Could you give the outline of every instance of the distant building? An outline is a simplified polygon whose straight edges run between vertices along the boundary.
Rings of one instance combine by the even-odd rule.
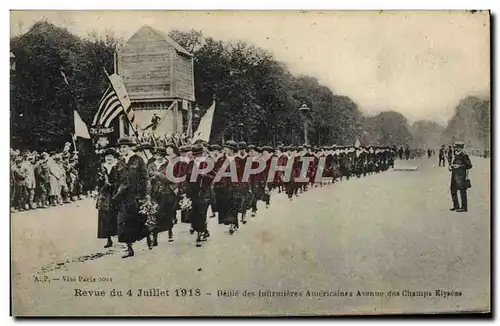
[[[183,126],[183,121],[187,121],[190,125],[192,104],[195,99],[193,56],[165,33],[146,25],[139,29],[117,52],[115,56],[115,70],[122,78],[132,103],[132,107],[135,113],[140,132],[149,133],[154,132],[157,136],[162,136],[167,133],[181,133],[186,131],[188,126]],[[126,120],[121,120],[120,125],[120,134],[130,134]],[[149,128],[145,131],[142,130],[151,125],[154,113],[160,118],[157,128]]]

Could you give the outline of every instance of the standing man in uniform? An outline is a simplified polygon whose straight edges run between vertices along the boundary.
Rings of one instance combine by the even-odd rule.
[[[50,192],[50,172],[48,164],[48,160],[49,156],[47,152],[42,152],[40,160],[35,168],[35,174],[38,191],[39,206],[37,207],[47,208],[49,204],[48,199]]]
[[[443,144],[440,149],[439,152],[439,167],[443,166],[444,168],[445,164],[445,145]]]
[[[33,209],[35,208],[34,204],[35,184],[34,162],[34,157],[31,155],[26,155],[26,159],[22,163],[20,167],[20,171],[24,177],[25,205],[25,209]]]
[[[471,162],[468,156],[464,151],[464,142],[460,142],[456,141],[454,146],[455,148],[455,156],[449,169],[452,172],[451,177],[451,183],[450,188],[453,206],[450,210],[460,212],[467,212],[468,208],[467,201],[467,189],[470,188],[470,182],[468,178],[468,170],[472,168]],[[458,190],[460,192],[461,202],[461,207],[459,204],[457,194]]]

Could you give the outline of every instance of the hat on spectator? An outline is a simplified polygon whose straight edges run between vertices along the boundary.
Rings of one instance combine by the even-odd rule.
[[[118,145],[121,146],[129,146],[131,147],[136,145],[137,144],[134,138],[130,137],[123,137],[118,140]]]
[[[237,150],[238,148],[238,144],[234,141],[230,140],[226,142],[223,146],[224,147],[226,147],[232,150]]]

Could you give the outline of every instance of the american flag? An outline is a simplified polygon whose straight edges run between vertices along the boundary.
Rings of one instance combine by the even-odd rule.
[[[93,126],[102,126],[108,128],[114,120],[116,118],[120,116],[124,111],[128,117],[133,126],[135,119],[135,115],[133,111],[131,106],[124,108],[114,88],[110,86],[106,91],[100,101],[98,109],[93,121]]]

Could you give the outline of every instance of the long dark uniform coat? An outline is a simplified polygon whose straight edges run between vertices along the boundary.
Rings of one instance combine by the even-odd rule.
[[[173,225],[173,221],[176,214],[176,198],[177,196],[174,191],[175,185],[168,179],[166,174],[168,162],[165,160],[161,165],[154,161],[148,165],[148,172],[150,176],[150,187],[152,201],[158,204],[158,210],[156,216],[156,226],[153,232],[163,232],[172,229]]]
[[[243,176],[247,160],[250,158],[247,154],[243,156],[241,155],[236,155],[235,159],[237,171],[237,174],[239,182],[235,185],[238,187],[233,187],[233,192],[236,197],[241,196],[241,203],[238,212],[242,214],[245,214],[247,210],[251,208],[252,196],[250,188],[249,180],[243,180]]]
[[[458,189],[464,190],[467,189],[466,184],[466,171],[472,168],[472,164],[468,155],[462,152],[454,157],[452,164],[458,167],[452,170],[451,183],[453,185]]]
[[[191,161],[188,167],[188,171],[185,186],[187,196],[191,199],[192,203],[191,226],[194,231],[201,233],[207,231],[207,224],[206,220],[208,207],[210,202],[210,188],[212,181],[215,176],[213,173],[209,173],[197,176],[196,182],[191,182],[191,177],[194,168],[194,164],[198,164],[200,169],[206,169],[209,163],[202,161]]]
[[[252,212],[257,212],[257,203],[259,200],[263,200],[265,191],[266,183],[265,183],[267,175],[261,172],[256,174],[250,175],[249,180],[251,190],[252,194],[251,201],[251,206]],[[259,163],[255,159],[250,166],[254,169],[256,169]],[[253,157],[249,159],[254,159]]]
[[[113,197],[117,190],[120,179],[119,172],[120,169],[117,163],[109,169],[103,166],[100,174],[99,175],[99,191],[96,206],[98,210],[98,233],[97,237],[100,239],[105,239],[109,237],[117,235],[117,208],[113,200]]]
[[[233,225],[239,228],[238,213],[242,211],[244,200],[244,196],[243,183],[240,184],[241,179],[233,180],[229,177],[224,177],[220,179],[224,185],[228,185],[229,189],[228,197],[226,200],[228,204],[228,210],[224,220],[224,225]],[[226,163],[220,168],[224,171],[229,171],[229,169],[234,169],[235,166],[237,170],[238,167],[235,155],[232,157],[226,157]],[[229,162],[235,164],[231,166]]]
[[[138,155],[134,154],[130,158],[128,162],[123,165],[123,169],[120,172],[120,183],[115,197],[118,207],[118,241],[124,243],[131,243],[139,241],[148,235],[148,231],[145,224],[146,220],[145,216],[139,214],[140,206],[144,202],[147,192],[147,171],[145,163]]]
[[[220,178],[222,179],[214,183],[214,195],[218,213],[218,224],[224,224],[226,220],[229,210],[230,188],[230,178]],[[217,175],[217,174],[224,164],[226,157],[222,156],[215,162],[214,174]]]
[[[451,194],[454,207],[457,208],[459,207],[458,203],[457,192],[459,190],[462,202],[462,208],[467,208],[467,197],[466,190],[468,189],[466,179],[467,181],[467,170],[472,168],[472,164],[468,155],[463,152],[454,157],[452,165],[456,167],[452,169],[450,189]]]

